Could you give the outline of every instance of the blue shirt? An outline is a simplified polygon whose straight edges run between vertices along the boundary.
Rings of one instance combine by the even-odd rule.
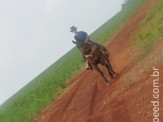
[[[76,34],[74,37],[74,39],[77,41],[82,40],[84,43],[87,38],[87,33],[83,31],[79,31],[77,36]],[[90,41],[89,39],[88,41]]]

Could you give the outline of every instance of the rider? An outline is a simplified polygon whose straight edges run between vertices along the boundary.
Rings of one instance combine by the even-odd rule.
[[[73,26],[69,29],[72,30],[69,32],[73,32],[75,34],[74,39],[77,41],[81,40],[86,43],[86,42],[90,42],[96,44],[94,45],[100,46],[98,43],[94,42],[89,39],[90,36],[89,35],[88,36],[86,32],[82,31],[77,31],[77,27]],[[86,64],[86,69],[88,70],[92,70],[92,67],[88,64]],[[82,54],[84,60],[86,63],[86,60],[84,54]],[[102,51],[105,53],[108,53],[104,51]],[[76,43],[74,41],[71,42]]]

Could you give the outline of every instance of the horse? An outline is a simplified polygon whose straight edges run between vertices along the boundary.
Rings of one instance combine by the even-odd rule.
[[[112,78],[116,77],[117,74],[115,72],[112,67],[110,63],[108,52],[104,46],[100,44],[98,44],[91,42],[87,41],[89,42],[83,42],[82,40],[75,41],[73,41],[74,45],[75,43],[78,49],[79,49],[82,54],[84,54],[84,55],[86,59],[86,61],[89,65],[90,66],[98,72],[100,73],[100,74],[103,78],[106,83],[107,87],[109,85],[109,81],[107,79],[104,75],[104,74],[98,66],[98,64],[100,64],[106,67],[106,69],[107,69],[110,76]]]

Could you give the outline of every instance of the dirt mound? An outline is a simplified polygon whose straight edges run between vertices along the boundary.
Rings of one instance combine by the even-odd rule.
[[[115,78],[111,80],[106,70],[103,66],[101,68],[107,78],[112,82],[108,88],[100,75],[95,71],[85,71],[79,75],[75,78],[73,83],[69,89],[62,95],[58,97],[56,101],[55,101],[44,110],[41,113],[36,119],[37,122],[100,122],[147,122],[152,121],[153,117],[152,114],[153,110],[151,102],[153,95],[153,79],[150,75],[152,74],[153,62],[149,62],[150,57],[144,60],[145,65],[134,62],[138,55],[131,50],[131,44],[134,40],[134,33],[138,26],[149,13],[152,7],[156,5],[157,0],[148,0],[137,12],[124,26],[112,40],[110,44],[106,44],[106,46],[111,55],[110,54],[110,59],[114,69],[119,75]],[[163,74],[163,66],[157,66],[160,70],[160,74]],[[159,48],[156,49],[160,51],[163,44],[161,43]],[[161,89],[161,83],[160,85],[160,93],[163,92],[163,89]],[[155,52],[155,56],[157,56],[157,51]]]

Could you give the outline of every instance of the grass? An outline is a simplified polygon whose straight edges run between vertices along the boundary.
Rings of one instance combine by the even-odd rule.
[[[141,54],[140,60],[144,59],[145,55],[146,56],[154,50],[154,46],[157,42],[161,41],[162,38],[163,40],[163,0],[160,0],[159,4],[157,5],[149,16],[147,16],[143,22],[139,27],[136,33],[137,39],[133,44],[133,47],[136,47],[137,50],[140,50]]]
[[[83,62],[83,61],[80,56],[80,52],[76,49],[72,49],[74,50],[69,51],[66,55],[59,60],[48,68],[48,69],[43,72],[17,93],[5,103],[1,106],[0,111],[0,122],[31,122],[40,110],[42,108],[43,108],[52,101],[56,98],[56,96],[62,92],[65,87],[65,81],[71,78],[80,68]]]
[[[112,36],[118,32],[118,31],[125,23],[135,12],[140,6],[141,5],[143,4],[145,0],[141,0],[137,1],[135,0],[131,0],[133,1],[130,1],[128,6],[127,6],[121,11],[108,21],[105,23],[99,28],[94,32],[91,35],[91,39],[96,41],[102,43],[102,44],[106,42],[106,40],[109,40]]]
[[[71,50],[65,55],[49,67],[39,75],[35,78],[28,84],[13,96],[0,106],[0,122],[32,122],[38,113],[45,107],[50,103],[56,99],[57,95],[61,94],[64,90],[66,86],[65,85],[66,81],[70,79],[74,76],[81,70],[84,64],[83,60],[80,53],[76,47],[75,47]],[[112,37],[124,24],[136,11],[145,0],[133,0],[130,4],[121,11],[111,19],[105,23],[100,27],[93,33],[91,35],[91,39],[98,42],[103,43],[104,43]]]

